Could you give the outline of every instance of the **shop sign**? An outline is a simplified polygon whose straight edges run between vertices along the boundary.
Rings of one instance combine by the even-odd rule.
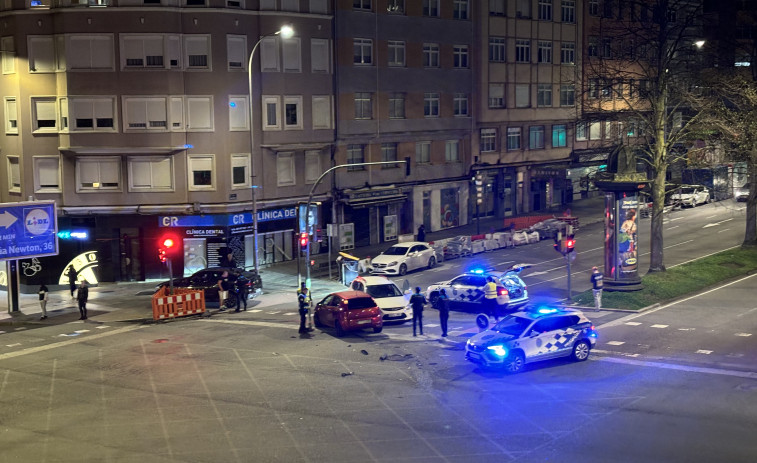
[[[168,216],[159,216],[159,227],[202,227],[225,226],[237,226],[253,224],[252,212],[244,212],[242,213],[228,214],[206,215]],[[279,220],[294,219],[297,217],[297,207],[262,210],[257,211],[258,222],[263,222]]]
[[[393,189],[371,190],[355,192],[349,195],[349,200],[351,201],[355,200],[374,199],[378,198],[378,199],[386,197],[397,196],[401,194],[398,188]]]

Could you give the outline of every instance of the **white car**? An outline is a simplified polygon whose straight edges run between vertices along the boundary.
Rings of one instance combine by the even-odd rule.
[[[404,275],[409,271],[424,267],[431,268],[437,264],[435,251],[428,243],[420,242],[404,242],[392,246],[386,251],[372,259],[371,266],[371,273],[375,274],[396,275]]]
[[[734,190],[734,199],[737,201],[747,201],[750,191],[750,185],[751,184],[747,183],[739,187],[734,187],[733,192]]]
[[[682,185],[672,196],[672,201],[679,204],[682,206],[694,207],[700,204],[705,204],[710,201],[710,196],[709,191],[706,187],[699,185]]]
[[[410,294],[405,295],[396,284],[387,278],[382,276],[359,276],[350,284],[349,288],[353,290],[366,292],[373,298],[382,312],[384,322],[403,322],[412,319],[412,310],[408,305]]]
[[[487,313],[488,308],[485,303],[484,296],[484,288],[487,282],[487,277],[491,275],[480,268],[457,276],[451,280],[435,283],[429,286],[426,292],[426,297],[432,305],[436,306],[441,289],[445,289],[448,299],[448,307],[452,310],[457,310]],[[509,292],[503,280],[497,277],[502,274],[493,275],[497,286],[497,304],[499,308],[499,313],[503,313],[510,302]],[[525,296],[524,305],[528,299],[524,284],[518,298]],[[510,281],[518,280],[521,284],[522,282],[516,274]]]

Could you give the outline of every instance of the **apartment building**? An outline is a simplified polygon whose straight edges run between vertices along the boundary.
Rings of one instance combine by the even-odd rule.
[[[253,266],[252,186],[257,196],[260,264],[292,258],[297,202],[305,200],[317,176],[330,165],[335,132],[333,80],[333,10],[329,0],[19,0],[3,2],[0,8],[1,92],[4,129],[0,136],[0,178],[7,179],[0,191],[0,201],[55,200],[59,211],[59,229],[75,232],[79,240],[60,240],[60,256],[40,259],[41,270],[21,281],[26,284],[66,282],[62,273],[69,263],[93,269],[99,280],[110,281],[167,276],[156,255],[158,236],[169,231],[179,235],[184,252],[173,264],[188,273],[215,264],[227,248],[246,268]],[[285,23],[295,30],[290,40],[276,34]],[[329,185],[316,190],[317,197],[324,197]],[[247,66],[252,49],[256,49],[251,70]],[[251,99],[247,78],[252,80]]]

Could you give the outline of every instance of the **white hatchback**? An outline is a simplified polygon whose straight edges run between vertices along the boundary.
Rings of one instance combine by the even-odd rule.
[[[372,296],[383,314],[383,322],[403,322],[412,319],[412,310],[408,305],[410,294],[405,295],[396,284],[387,278],[382,276],[359,276],[349,285],[350,289],[365,292]]]
[[[375,274],[396,275],[404,275],[409,271],[424,267],[431,268],[436,265],[436,255],[435,251],[428,243],[422,242],[405,242],[391,246],[389,249],[372,259],[371,266],[371,273]]]

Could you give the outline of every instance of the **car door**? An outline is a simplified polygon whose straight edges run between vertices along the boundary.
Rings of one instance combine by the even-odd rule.
[[[553,329],[554,325],[553,319],[549,318],[539,320],[525,333],[525,337],[522,339],[521,346],[524,350],[527,362],[542,360],[549,358],[553,350],[554,344],[551,342],[554,335]]]
[[[423,256],[423,245],[415,245],[410,248],[408,262],[409,260],[408,266],[408,270],[415,269],[419,268],[423,266],[422,262]]]
[[[451,295],[448,294],[453,307],[462,310],[472,310],[470,309],[480,310],[483,302],[484,294],[483,288],[486,283],[485,277],[476,275],[463,275],[452,280],[451,285]]]
[[[324,325],[333,326],[333,309],[334,299],[337,297],[333,295],[329,295],[320,302],[316,308],[320,322],[324,324]]]

